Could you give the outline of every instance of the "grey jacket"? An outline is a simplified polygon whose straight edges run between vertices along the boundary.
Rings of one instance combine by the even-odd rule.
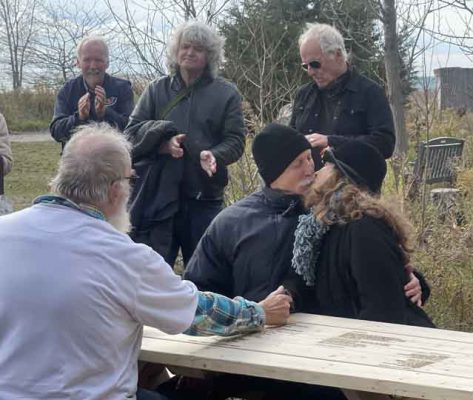
[[[11,151],[8,130],[7,125],[5,119],[1,113],[0,116],[0,162],[3,162],[3,171],[4,175],[10,172],[13,160],[12,152]]]
[[[189,198],[216,199],[222,198],[224,188],[228,182],[227,165],[236,161],[241,157],[244,149],[244,137],[245,131],[240,96],[235,86],[221,78],[214,79],[206,74],[198,81],[185,97],[174,106],[164,119],[161,116],[166,107],[185,87],[180,75],[172,77],[167,76],[151,82],[140,98],[131,116],[125,131],[133,144],[133,153],[134,161],[144,158],[158,158],[158,148],[164,138],[168,138],[176,133],[186,133],[187,137],[183,144],[185,154],[183,158],[184,170],[181,186],[181,194]],[[200,166],[200,154],[201,150],[211,150],[217,161],[217,173],[210,179]]]

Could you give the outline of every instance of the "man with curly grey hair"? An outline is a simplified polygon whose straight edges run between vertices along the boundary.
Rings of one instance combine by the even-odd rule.
[[[174,33],[168,48],[168,66],[170,75],[155,80],[146,89],[137,103],[125,132],[133,144],[133,160],[138,173],[141,177],[132,196],[132,217],[133,227],[132,236],[135,241],[149,244],[172,265],[180,247],[185,263],[189,260],[201,236],[211,221],[222,208],[223,192],[228,181],[227,166],[240,158],[244,149],[244,125],[240,95],[234,85],[216,76],[223,57],[223,39],[212,28],[201,22],[192,21],[180,26]]]
[[[373,81],[359,74],[349,65],[343,37],[337,29],[327,24],[309,24],[299,38],[301,65],[311,78],[311,82],[299,88],[294,102],[290,126],[305,134],[314,149],[313,153],[316,167],[321,167],[320,151],[328,146],[336,148],[352,140],[362,141],[375,147],[385,158],[389,158],[393,153],[395,141],[392,113],[383,88]]]

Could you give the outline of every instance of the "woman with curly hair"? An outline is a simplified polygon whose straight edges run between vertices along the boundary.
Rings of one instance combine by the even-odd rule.
[[[408,279],[404,265],[408,264],[412,250],[409,238],[409,225],[406,219],[389,204],[378,197],[386,171],[386,163],[383,157],[374,147],[359,141],[352,141],[334,150],[328,149],[323,155],[324,167],[317,172],[312,189],[306,197],[307,205],[312,207],[312,213],[301,217],[295,235],[294,254],[292,264],[293,272],[284,285],[293,296],[297,310],[301,311],[343,317],[433,327],[433,323],[425,312],[406,298],[403,288]]]

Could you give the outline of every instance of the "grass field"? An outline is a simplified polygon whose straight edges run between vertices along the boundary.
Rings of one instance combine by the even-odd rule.
[[[57,143],[50,141],[45,142],[12,142],[12,148],[14,159],[14,165],[12,171],[5,179],[5,193],[13,202],[16,210],[29,206],[35,197],[48,191],[48,183],[55,173],[60,154],[60,147]]]

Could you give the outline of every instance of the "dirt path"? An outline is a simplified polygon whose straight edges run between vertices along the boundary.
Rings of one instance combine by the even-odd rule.
[[[49,132],[50,131],[41,131],[37,132],[30,132],[14,133],[10,134],[10,141],[13,142],[40,142],[53,140]]]

